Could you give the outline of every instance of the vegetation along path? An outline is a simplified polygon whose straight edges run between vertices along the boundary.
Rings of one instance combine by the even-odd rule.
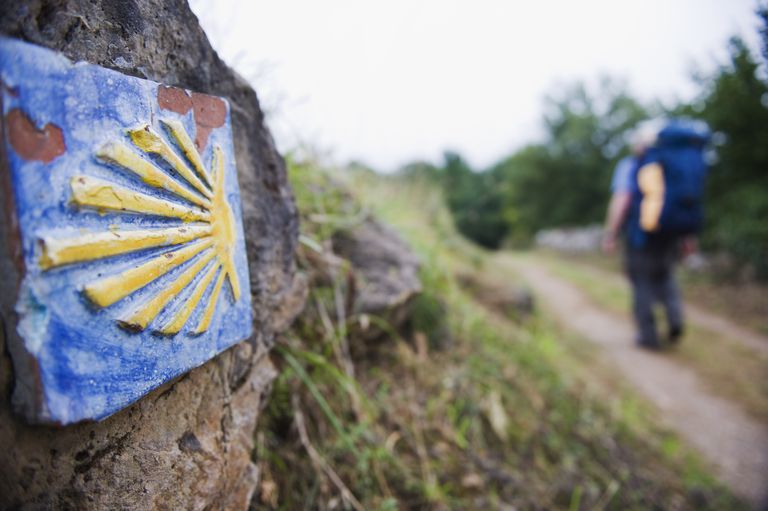
[[[721,479],[738,494],[759,506],[768,499],[768,427],[736,403],[712,392],[703,385],[700,377],[695,370],[678,362],[666,354],[641,351],[633,345],[633,328],[626,318],[595,304],[584,290],[558,276],[541,259],[504,253],[499,255],[497,262],[522,277],[532,289],[545,311],[552,315],[565,328],[598,345],[630,383],[658,409],[665,425],[675,430],[710,462]],[[706,315],[697,311],[688,318],[695,325],[704,318],[712,325],[721,331],[729,324],[727,320]],[[753,344],[758,341],[749,335],[744,337],[744,344]]]

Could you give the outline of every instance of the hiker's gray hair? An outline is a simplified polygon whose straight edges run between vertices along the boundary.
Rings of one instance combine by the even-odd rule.
[[[655,144],[657,139],[658,134],[666,122],[662,119],[651,119],[639,123],[632,132],[629,137],[630,144],[635,152],[641,152]]]

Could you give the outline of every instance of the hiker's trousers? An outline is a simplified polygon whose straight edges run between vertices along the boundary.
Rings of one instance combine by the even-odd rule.
[[[638,332],[637,343],[649,346],[659,346],[659,338],[654,313],[654,304],[661,304],[666,314],[668,331],[682,331],[683,325],[682,306],[678,287],[674,277],[674,269],[679,253],[677,240],[653,240],[641,248],[627,247],[625,265],[632,286],[633,312]]]

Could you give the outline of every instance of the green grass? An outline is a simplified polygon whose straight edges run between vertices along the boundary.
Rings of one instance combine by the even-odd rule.
[[[307,309],[273,355],[281,371],[258,431],[256,456],[262,472],[262,496],[253,503],[257,509],[497,509],[506,504],[521,509],[739,509],[740,504],[700,469],[673,436],[656,429],[648,419],[652,414],[628,392],[605,394],[589,386],[595,379],[585,377],[594,358],[585,344],[560,331],[545,318],[534,316],[521,324],[484,307],[455,279],[458,273],[487,271],[486,254],[456,234],[438,191],[426,185],[361,174],[341,176],[355,195],[340,192],[314,165],[291,165],[290,174],[303,220],[300,266],[313,284]],[[343,229],[359,219],[362,211],[371,211],[397,229],[420,256],[423,293],[414,304],[409,328],[395,329],[383,318],[344,316],[334,306],[345,297],[348,267],[328,265],[328,240],[336,229]],[[381,335],[372,341],[370,331],[377,328]],[[620,378],[606,370],[604,378]]]

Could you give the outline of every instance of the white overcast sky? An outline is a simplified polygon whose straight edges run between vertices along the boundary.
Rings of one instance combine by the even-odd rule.
[[[268,122],[282,151],[304,144],[330,153],[336,162],[358,159],[386,172],[415,159],[439,160],[444,148],[462,152],[475,166],[484,167],[541,136],[542,98],[564,83],[579,79],[591,82],[603,73],[626,79],[632,92],[642,100],[689,98],[697,91],[690,78],[693,69],[710,70],[725,57],[726,42],[731,35],[742,35],[754,49],[758,47],[756,0],[543,0],[526,2],[509,0],[276,0],[270,1],[192,0],[191,4],[219,55],[253,84],[268,115]]]

